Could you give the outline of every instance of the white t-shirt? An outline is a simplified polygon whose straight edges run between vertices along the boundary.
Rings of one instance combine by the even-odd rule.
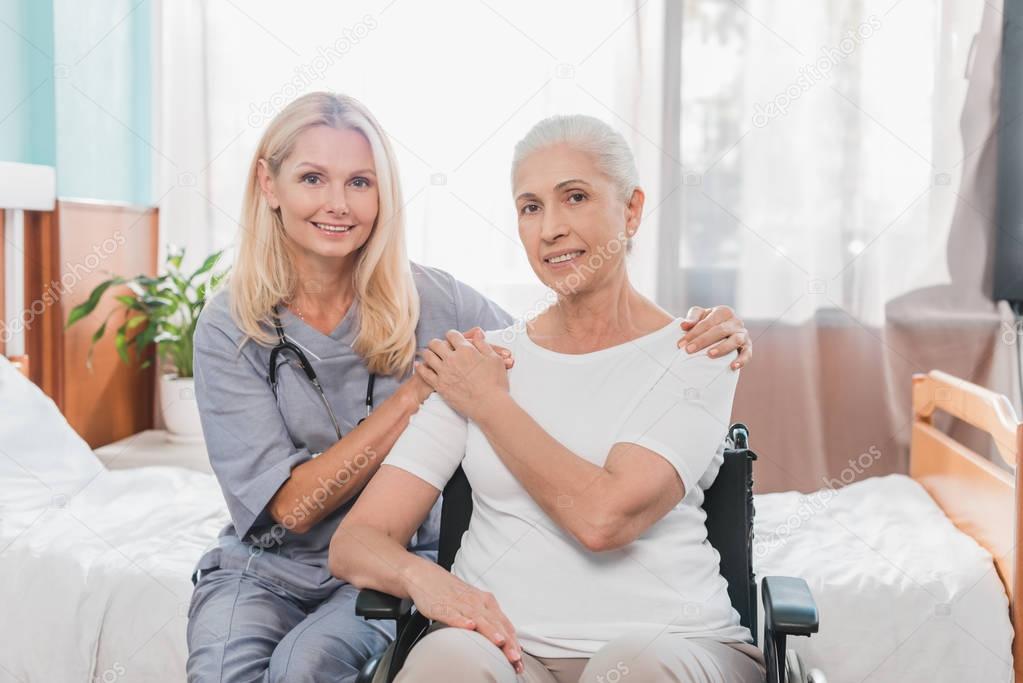
[[[728,367],[736,354],[715,358],[678,349],[679,319],[659,330],[625,344],[585,354],[561,354],[534,344],[521,324],[486,334],[487,342],[511,348],[516,362],[509,375],[510,395],[550,435],[580,457],[602,467],[614,443],[631,441],[659,454],[676,469],[685,487],[685,496],[677,506],[627,547],[607,552],[593,553],[553,522],[505,466],[477,425],[458,414],[436,393],[426,400],[383,463],[404,469],[441,491],[461,462],[473,490],[473,515],[451,570],[457,577],[494,595],[528,653],[543,657],[589,657],[612,639],[642,629],[729,641],[753,642],[730,602],[725,579],[719,574],[719,555],[706,539],[703,493],[719,471],[738,373]]]

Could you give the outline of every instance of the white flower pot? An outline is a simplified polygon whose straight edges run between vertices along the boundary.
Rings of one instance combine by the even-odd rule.
[[[160,386],[159,393],[162,416],[168,435],[168,440],[173,442],[192,443],[203,442],[203,437],[198,407],[195,399],[194,378],[180,378],[173,374],[165,374],[160,376]]]

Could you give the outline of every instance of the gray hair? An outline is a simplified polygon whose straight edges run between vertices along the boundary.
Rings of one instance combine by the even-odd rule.
[[[512,182],[517,171],[523,161],[534,152],[558,144],[565,144],[592,155],[598,167],[618,189],[622,199],[627,202],[639,184],[638,173],[632,151],[622,135],[600,119],[585,115],[574,114],[553,116],[542,120],[533,126],[525,136],[515,146],[511,170]]]

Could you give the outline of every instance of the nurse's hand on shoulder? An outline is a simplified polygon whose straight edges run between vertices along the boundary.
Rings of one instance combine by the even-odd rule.
[[[410,379],[405,382],[399,390],[407,392],[416,406],[421,405],[434,390],[423,378],[418,371],[419,362],[415,364],[417,370]],[[505,369],[511,369],[514,365],[514,358],[509,349],[493,344],[491,348],[503,359]],[[463,334],[465,339],[483,341],[485,337],[484,332],[480,327],[474,327]]]
[[[684,334],[677,344],[680,348],[685,347],[687,352],[694,353],[709,347],[708,354],[712,357],[719,357],[739,348],[739,354],[736,360],[732,362],[731,369],[736,370],[748,364],[752,357],[752,340],[742,320],[736,316],[734,310],[727,306],[717,306],[709,309],[696,306],[692,306],[681,324]]]
[[[506,369],[511,369],[514,365],[514,358],[510,350],[502,346],[490,344],[489,346],[504,360]],[[464,337],[471,342],[474,341],[485,342],[485,334],[481,327],[477,326],[464,333]]]
[[[508,391],[507,362],[496,350],[480,337],[467,338],[455,330],[448,330],[445,339],[433,339],[422,353],[422,361],[417,367],[417,374],[446,400],[450,407],[469,419],[475,419],[478,414],[488,409],[488,400]]]
[[[517,673],[523,673],[522,651],[516,637],[514,626],[500,608],[494,596],[469,585],[438,565],[431,563],[419,563],[405,578],[406,587],[418,611],[430,619],[455,627],[479,632],[502,651]]]

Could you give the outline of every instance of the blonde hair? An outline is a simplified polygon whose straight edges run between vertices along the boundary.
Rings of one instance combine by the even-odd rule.
[[[283,161],[291,154],[300,133],[315,126],[355,130],[364,136],[372,149],[379,191],[379,210],[370,237],[357,253],[354,281],[359,330],[352,346],[372,372],[384,375],[401,375],[412,369],[416,348],[415,330],[421,308],[406,251],[403,203],[395,155],[382,129],[366,107],[352,97],[328,92],[313,92],[294,100],[271,121],[260,141],[250,167],[243,200],[238,254],[229,280],[231,313],[246,338],[268,346],[277,342],[269,322],[273,307],[294,295],[299,281],[286,247],[287,238],[279,211],[273,210],[261,190],[258,178],[258,160],[265,160],[272,175],[277,176]]]

